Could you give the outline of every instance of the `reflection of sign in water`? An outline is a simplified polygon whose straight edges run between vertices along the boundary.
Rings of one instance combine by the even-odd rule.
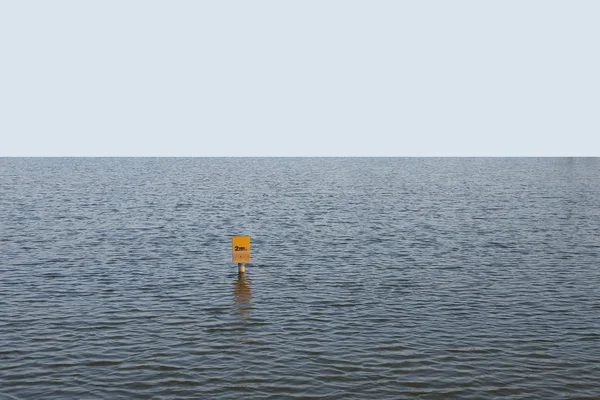
[[[251,288],[250,281],[246,279],[244,275],[240,275],[237,280],[233,283],[233,287],[234,305],[236,309],[236,314],[244,319],[248,317],[250,312],[252,308],[251,301]]]
[[[232,236],[232,263],[243,263],[250,262],[250,236]]]

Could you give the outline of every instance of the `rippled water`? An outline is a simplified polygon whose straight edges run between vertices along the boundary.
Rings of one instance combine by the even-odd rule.
[[[568,398],[600,398],[600,159],[15,159],[0,159],[0,399],[131,399],[138,398],[255,399],[318,398],[329,399]],[[252,261],[242,279],[230,258],[230,235],[249,234],[252,238]]]

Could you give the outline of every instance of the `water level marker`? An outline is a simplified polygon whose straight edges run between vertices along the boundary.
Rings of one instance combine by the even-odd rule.
[[[245,273],[245,263],[250,262],[250,236],[232,236],[232,262],[238,264],[238,271],[240,274]]]

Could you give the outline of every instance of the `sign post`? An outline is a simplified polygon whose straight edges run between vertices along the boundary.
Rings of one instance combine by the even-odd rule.
[[[245,273],[245,263],[250,262],[250,236],[232,236],[232,262],[238,264],[238,273]]]

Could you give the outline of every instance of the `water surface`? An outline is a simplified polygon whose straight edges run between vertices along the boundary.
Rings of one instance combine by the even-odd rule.
[[[600,398],[600,159],[478,159],[314,158],[150,159],[28,159],[0,158],[0,399],[164,399],[181,398],[216,399],[399,399],[498,398],[525,399]],[[237,234],[252,235],[252,262],[241,278],[230,258],[230,236]]]

